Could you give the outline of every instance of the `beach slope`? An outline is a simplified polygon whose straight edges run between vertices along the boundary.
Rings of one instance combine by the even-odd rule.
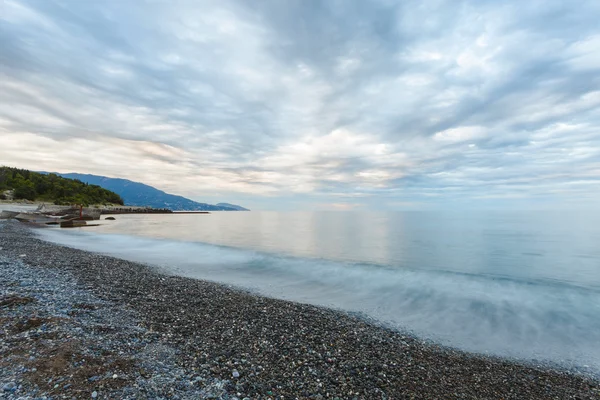
[[[258,296],[219,284],[164,274],[151,267],[114,258],[59,246],[38,239],[30,229],[13,222],[1,222],[0,230],[0,362],[2,393],[13,398],[44,395],[56,398],[109,398],[346,399],[599,399],[599,382],[565,372],[472,355],[426,343],[408,335],[386,329],[337,311]]]

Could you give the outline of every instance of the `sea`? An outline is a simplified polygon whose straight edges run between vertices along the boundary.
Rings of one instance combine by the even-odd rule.
[[[102,226],[76,229],[44,229],[37,232],[45,239],[68,246],[150,264],[168,273],[229,284],[267,296],[339,309],[436,343],[470,352],[568,368],[600,378],[600,213],[532,211],[444,212],[214,212],[210,214],[166,214],[116,215],[116,221],[100,221]]]

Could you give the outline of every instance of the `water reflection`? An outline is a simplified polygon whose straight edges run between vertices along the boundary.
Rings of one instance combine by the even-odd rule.
[[[409,213],[296,212],[292,213],[260,212],[217,213],[206,215],[121,215],[112,223],[99,227],[99,232],[131,234],[148,237],[202,242],[301,257],[378,264],[394,267],[495,275],[531,279],[545,279],[562,281],[587,286],[600,287],[600,220],[598,216],[550,215],[531,213],[500,213],[479,215],[417,212]]]

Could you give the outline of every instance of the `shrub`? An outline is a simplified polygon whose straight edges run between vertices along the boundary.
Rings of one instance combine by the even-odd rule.
[[[32,201],[36,199],[36,193],[34,188],[26,185],[19,187],[15,189],[14,194],[14,198],[17,199],[24,199]]]

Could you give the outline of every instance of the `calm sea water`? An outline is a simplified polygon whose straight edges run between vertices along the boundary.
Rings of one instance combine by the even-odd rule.
[[[600,214],[530,212],[462,214],[425,212],[389,213],[322,212],[313,213],[223,212],[206,215],[116,215],[117,221],[105,221],[101,227],[70,230],[47,229],[40,232],[47,239],[75,247],[157,265],[172,273],[237,285],[266,295],[363,313],[386,324],[444,344],[470,351],[529,360],[543,360],[576,367],[600,377]]]

